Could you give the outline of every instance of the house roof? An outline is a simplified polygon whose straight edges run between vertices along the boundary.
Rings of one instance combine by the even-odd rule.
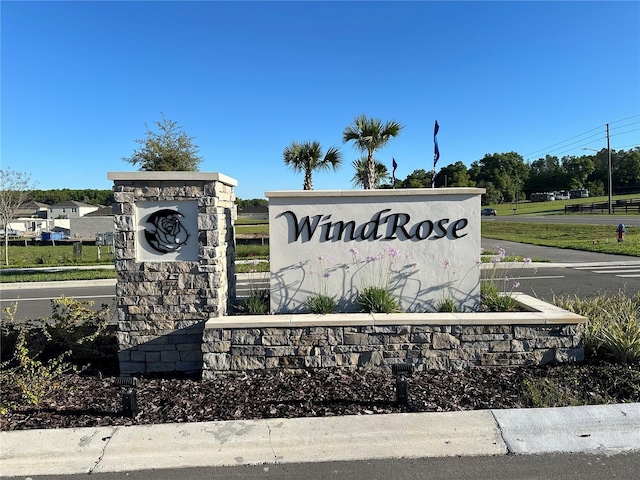
[[[50,206],[44,203],[32,201],[30,201],[23,204],[16,212],[15,217],[31,216],[38,213],[40,211],[44,211]]]
[[[112,216],[114,215],[113,206],[106,206],[100,205],[99,207],[98,205],[98,210],[91,212],[84,216]]]
[[[66,201],[64,202],[58,203],[50,206],[47,208],[55,208],[76,207],[81,207],[98,208],[97,206],[81,202],[73,201]]]
[[[23,204],[24,209],[25,208],[44,209],[45,209],[49,207],[49,205],[45,203],[41,202],[34,201],[30,201]]]

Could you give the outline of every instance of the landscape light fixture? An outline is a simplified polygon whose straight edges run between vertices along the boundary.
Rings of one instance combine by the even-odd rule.
[[[137,395],[135,390],[138,385],[138,379],[135,377],[117,377],[114,383],[118,386],[128,387],[127,391],[122,394],[122,400],[123,414],[128,417],[133,419],[138,415]]]
[[[392,365],[392,371],[396,378],[396,388],[397,404],[404,406],[408,406],[408,387],[406,379],[406,376],[410,376],[414,371],[414,365],[410,364],[401,363]]]

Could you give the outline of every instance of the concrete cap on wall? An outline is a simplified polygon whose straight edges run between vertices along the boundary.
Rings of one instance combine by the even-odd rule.
[[[381,189],[359,190],[297,190],[275,191],[265,192],[265,196],[269,198],[304,197],[358,197],[381,196],[395,196],[399,197],[425,195],[423,196],[444,195],[480,195],[485,193],[485,188],[465,187],[450,187],[446,188],[419,188],[397,189]]]
[[[202,182],[217,181],[236,188],[238,184],[237,180],[223,174],[216,172],[169,171],[135,171],[133,172],[107,172],[107,178],[115,182],[120,181],[165,181],[174,182],[179,181],[192,181]]]

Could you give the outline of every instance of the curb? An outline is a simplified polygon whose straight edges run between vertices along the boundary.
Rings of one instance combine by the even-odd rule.
[[[561,452],[611,454],[640,450],[640,403],[569,407],[540,409],[487,410],[435,413],[386,414],[382,415],[207,422],[114,427],[98,427],[0,432],[2,477],[99,473],[157,469],[364,460],[374,459],[557,453]]]

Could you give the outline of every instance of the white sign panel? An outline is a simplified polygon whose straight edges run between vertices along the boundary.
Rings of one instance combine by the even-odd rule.
[[[198,261],[198,210],[197,201],[159,202],[144,201],[136,203],[136,261],[174,262],[179,261]]]
[[[339,311],[361,311],[356,301],[357,293],[365,287],[376,286],[389,290],[399,302],[402,312],[433,312],[440,301],[452,299],[462,312],[475,310],[479,303],[480,214],[482,189],[470,188],[399,190],[266,192],[269,200],[271,287],[271,309],[277,312],[305,312],[305,301],[313,294],[325,294],[337,299]]]

